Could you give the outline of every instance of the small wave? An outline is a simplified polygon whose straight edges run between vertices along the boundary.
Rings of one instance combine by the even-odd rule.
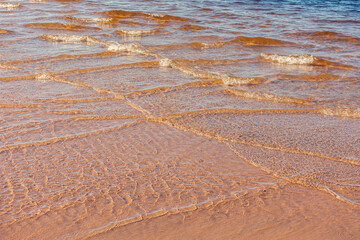
[[[186,22],[191,20],[189,18],[185,18],[176,16],[168,15],[158,14],[148,13],[144,13],[149,16],[153,19],[155,20],[166,21],[177,21]]]
[[[297,75],[285,74],[276,74],[278,75],[268,76],[271,77],[275,77],[276,79],[295,80],[299,80],[309,82],[320,82],[339,81],[354,81],[354,78],[352,77],[347,77],[338,75],[330,74],[326,73],[326,74],[313,75],[309,74],[301,74]]]
[[[0,29],[0,34],[10,34],[14,32],[8,30],[2,29]]]
[[[299,80],[320,82],[323,81],[329,81],[335,79],[337,80],[341,78],[341,76],[330,74],[322,74],[318,75],[304,74],[297,75],[283,74],[277,74],[279,75],[274,75],[274,77],[282,79],[295,80],[293,79]]]
[[[348,24],[360,24],[360,21],[358,20],[335,20],[321,19],[312,20],[315,22],[332,23]]]
[[[318,31],[314,32],[304,32],[296,33],[293,35],[300,36],[315,36],[317,37],[326,36],[326,37],[339,35],[341,34],[336,32],[330,31]]]
[[[142,12],[118,10],[114,10],[110,11],[107,11],[102,13],[110,17],[115,18],[125,19],[139,17],[153,20],[158,21],[177,21],[186,22],[190,20],[191,19],[181,17],[164,14],[146,13]]]
[[[110,10],[112,11],[107,11],[103,12],[103,14],[113,18],[132,18],[138,16],[147,16],[144,13],[140,12],[125,11],[121,10]]]
[[[0,8],[6,8],[8,10],[14,10],[14,9],[22,7],[22,5],[18,4],[2,3],[0,3]]]
[[[341,69],[354,70],[359,68],[350,65],[342,64],[344,63],[339,63],[335,61],[332,61],[320,58],[316,58],[314,65],[320,66],[324,66],[329,67]]]
[[[228,43],[226,42],[213,42],[211,43],[200,43],[200,45],[202,49],[207,48],[217,48],[222,47]]]
[[[117,30],[116,33],[117,34],[125,36],[141,36],[150,35],[158,33],[160,33],[162,32],[156,29],[152,29],[154,30]]]
[[[160,65],[163,66],[169,66],[182,72],[186,74],[197,78],[215,80],[216,84],[219,79],[223,84],[228,85],[239,85],[258,84],[265,81],[265,79],[256,77],[245,78],[243,77],[230,76],[226,74],[200,71],[190,68],[175,62],[168,59],[162,59],[164,60],[160,60]]]
[[[300,32],[288,34],[291,36],[298,37],[304,37],[319,41],[329,41],[344,42],[360,44],[360,38],[349,36],[344,35],[340,33],[331,31],[317,31],[313,32]]]
[[[248,37],[240,36],[235,39],[231,41],[230,42],[230,43],[233,42],[245,44],[249,45],[266,46],[283,46],[296,45],[293,43],[284,41],[270,38],[258,37]]]
[[[257,77],[244,78],[242,77],[236,77],[224,76],[222,80],[225,85],[235,85],[252,84],[258,84],[262,82],[266,81],[266,79]]]
[[[67,42],[71,42],[75,43],[84,42],[91,44],[97,44],[102,43],[104,42],[100,40],[92,37],[86,36],[66,35],[42,35],[41,38],[52,41]]]
[[[167,58],[161,58],[159,62],[160,66],[165,67],[167,67],[171,66],[172,62],[173,61]]]
[[[186,24],[181,27],[179,29],[183,31],[200,31],[205,29],[209,29],[208,28],[196,25]]]
[[[86,19],[86,21],[94,22],[103,23],[109,23],[113,21],[113,19],[111,18],[92,18],[90,19]]]
[[[334,116],[341,117],[356,118],[360,118],[360,110],[344,109],[338,109],[322,108],[324,109],[320,109],[320,113],[325,114],[323,115]]]
[[[101,42],[102,45],[107,47],[108,51],[117,52],[121,52],[121,51],[138,54],[142,54],[147,56],[151,56],[161,60],[164,58],[160,55],[155,53],[148,50],[143,46],[139,44],[135,43],[127,43],[123,44],[115,42]]]
[[[134,53],[148,55],[152,55],[154,54],[150,52],[143,48],[140,44],[132,43],[125,44],[115,43],[109,43],[111,44],[106,44],[107,46],[108,51],[116,51],[114,52],[120,51],[120,52],[122,51]]]
[[[161,49],[165,50],[168,49],[187,48],[201,49],[214,48],[219,48],[229,43],[227,42],[211,42],[207,43],[197,42],[191,42],[189,43],[178,44],[170,45],[162,45],[154,47],[156,49]]]
[[[356,67],[340,63],[333,61],[326,60],[309,54],[297,55],[287,55],[269,54],[261,53],[261,58],[267,61],[283,64],[296,65],[306,65],[323,66],[336,68],[345,69],[357,69]]]
[[[290,64],[305,65],[312,64],[316,61],[316,57],[313,56],[309,54],[299,55],[286,55],[268,54],[262,53],[261,56],[263,59],[269,61],[284,64]]]
[[[43,81],[43,82],[47,81],[51,81],[53,78],[50,74],[46,73],[41,73],[43,74],[38,74],[35,78],[35,80],[39,81]]]
[[[297,55],[288,55],[268,54],[263,53],[260,55],[262,59],[268,61],[282,64],[295,65],[304,65],[323,66],[336,68],[343,69],[357,69],[356,67],[340,63],[333,61],[326,60],[309,54]]]
[[[53,23],[31,23],[24,26],[28,27],[37,28],[49,29],[62,30],[75,31],[94,30],[99,30],[99,28],[90,27],[72,24]]]
[[[206,43],[196,42],[193,42],[189,43],[170,46],[165,46],[169,48],[175,47],[178,48],[189,47],[197,49],[203,49],[215,47],[221,47],[225,45],[226,43],[227,42],[222,42]]]
[[[231,94],[233,94],[236,96],[238,96],[246,98],[269,101],[281,103],[295,103],[299,104],[310,105],[311,103],[305,100],[297,98],[284,96],[279,96],[274,94],[261,92],[250,92],[242,90],[232,88],[228,88],[226,91]]]
[[[66,16],[62,18],[70,21],[76,21],[88,23],[93,23],[91,22],[100,23],[110,23],[114,21],[114,19],[112,18],[104,18],[106,17],[100,18],[82,18],[71,16]]]
[[[8,64],[0,63],[0,69],[9,70],[7,69],[21,70],[20,68],[9,65]]]

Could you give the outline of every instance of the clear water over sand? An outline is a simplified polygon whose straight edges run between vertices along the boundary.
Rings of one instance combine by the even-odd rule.
[[[139,1],[135,2],[83,0],[13,1],[0,2],[0,239],[358,239],[360,231],[360,5],[357,1],[225,1]]]

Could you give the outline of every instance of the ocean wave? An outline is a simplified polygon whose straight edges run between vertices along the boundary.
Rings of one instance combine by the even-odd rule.
[[[71,16],[65,16],[64,19],[71,21],[76,21],[88,23],[94,23],[92,22],[99,23],[110,23],[114,21],[114,19],[112,18],[98,17],[100,18],[83,18]]]
[[[233,42],[240,43],[249,45],[268,46],[283,46],[296,45],[293,43],[284,41],[276,39],[260,37],[252,37],[238,36],[237,38],[229,42]]]
[[[49,81],[53,80],[53,76],[49,75],[51,74],[46,73],[42,73],[37,75],[36,74],[35,80],[40,81],[44,81],[42,82]]]
[[[257,77],[247,77],[249,78],[241,77],[232,77],[224,75],[222,79],[223,83],[226,85],[236,85],[253,84],[258,84],[262,82],[266,81],[266,79]]]
[[[84,35],[85,36],[67,35],[42,35],[41,38],[48,40],[54,41],[65,42],[71,42],[76,43],[85,42],[89,44],[97,44],[102,43],[104,42],[100,40],[93,37],[88,36]]]
[[[8,30],[2,29],[0,29],[0,34],[10,34],[14,32]]]
[[[107,47],[108,51],[113,51],[115,52],[120,51],[120,52],[122,51],[134,53],[148,55],[152,55],[152,53],[148,51],[143,47],[139,44],[135,43],[132,43],[122,44],[114,42],[114,43],[105,44]]]
[[[161,58],[159,62],[160,66],[164,67],[168,67],[171,66],[172,62],[172,60],[168,58]]]
[[[111,10],[113,11],[108,11],[101,13],[103,14],[113,18],[125,19],[134,18],[144,18],[157,21],[175,21],[186,22],[190,20],[191,19],[181,17],[164,14],[149,13],[143,12],[133,11],[115,10]]]
[[[304,65],[314,64],[313,63],[318,59],[312,55],[308,54],[300,55],[287,55],[269,54],[261,53],[261,58],[268,61],[284,64]]]
[[[334,109],[327,108],[323,108],[318,111],[322,114],[330,116],[344,117],[351,118],[360,118],[360,109],[355,110],[351,109],[342,108]]]
[[[310,105],[312,104],[308,101],[303,99],[285,96],[281,96],[270,93],[262,92],[253,92],[236,89],[232,88],[228,88],[227,91],[230,94],[232,94],[236,96],[247,98],[259,100],[270,101],[280,103],[294,103],[306,105]]]
[[[291,74],[279,74],[272,76],[279,79],[296,80],[308,81],[319,82],[323,82],[337,80],[349,80],[352,78],[346,78],[342,76],[331,74],[326,73],[326,74],[313,75],[311,74],[297,74],[299,75]]]
[[[4,3],[0,3],[0,8],[6,8],[8,10],[14,10],[14,9],[22,7],[22,5],[20,4],[16,4]]]
[[[20,68],[9,65],[4,63],[0,63],[0,71],[1,69],[6,70],[10,69],[17,70],[22,70]]]
[[[329,41],[344,42],[351,43],[360,44],[360,38],[356,37],[348,36],[341,33],[336,32],[332,31],[317,31],[313,32],[298,32],[289,34],[290,36],[299,37],[303,37],[314,40],[319,41]]]
[[[150,35],[158,33],[161,33],[161,31],[157,29],[152,29],[154,30],[117,30],[116,33],[117,34],[125,36],[141,36]]]
[[[185,31],[200,31],[205,29],[209,29],[207,27],[203,27],[198,25],[184,24],[183,26],[179,28],[180,30]]]

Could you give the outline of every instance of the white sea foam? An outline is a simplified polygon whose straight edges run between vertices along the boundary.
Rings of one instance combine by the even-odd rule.
[[[0,69],[6,69],[4,70],[8,69],[8,66],[4,65],[5,64],[0,64]]]
[[[42,37],[46,39],[54,41],[71,42],[85,42],[91,44],[96,44],[101,43],[101,41],[95,38],[87,36],[66,35],[65,35],[43,35]]]
[[[160,66],[165,67],[167,67],[171,66],[172,62],[173,61],[167,58],[161,58],[159,62]]]
[[[166,16],[162,14],[161,14],[147,13],[146,14],[152,17],[158,17],[161,18]]]
[[[11,10],[21,7],[21,5],[19,4],[1,3],[0,4],[0,8],[6,8],[7,10]]]
[[[21,70],[20,68],[12,66],[2,63],[0,63],[0,69],[9,70],[7,69]]]
[[[262,53],[261,56],[263,58],[266,60],[283,64],[294,64],[302,65],[311,64],[315,62],[316,59],[317,58],[309,54],[299,55],[284,55],[272,54],[268,54]]]
[[[355,110],[347,109],[331,109],[323,108],[325,109],[321,109],[321,113],[325,115],[334,116],[343,117],[360,118],[360,109]]]
[[[142,46],[140,44],[134,43],[130,43],[122,44],[114,42],[109,42],[111,43],[103,43],[103,45],[107,46],[108,51],[119,52],[123,51],[126,52],[138,54],[141,54],[149,56],[153,56],[159,58],[159,55],[158,55],[147,50]]]
[[[122,35],[129,36],[140,36],[152,34],[156,32],[156,30],[120,30],[118,31],[117,32],[117,33]]]
[[[221,47],[225,45],[227,43],[225,42],[215,42],[213,43],[201,43],[203,49],[204,48],[212,48]]]
[[[91,21],[101,23],[108,23],[114,20],[111,18],[92,18],[88,20]]]
[[[115,42],[110,42],[102,41],[102,40],[87,36],[65,35],[43,35],[42,38],[49,40],[55,41],[68,42],[75,42],[73,43],[81,42],[79,43],[84,42],[90,44],[98,44],[107,47],[108,51],[119,52],[123,51],[132,53],[148,55],[148,56],[152,56],[159,57],[159,55],[152,53],[147,50],[142,46],[136,43],[129,43],[123,44]]]
[[[53,78],[50,74],[46,73],[42,73],[40,74],[39,74],[34,78],[38,81],[49,81],[53,79]]]
[[[224,84],[229,85],[238,85],[249,84],[256,81],[258,79],[254,78],[246,78],[236,77],[232,77],[224,75],[223,76],[222,80]]]
[[[71,18],[73,19],[86,22],[90,22],[103,23],[108,23],[114,20],[112,19],[114,18]]]
[[[129,44],[111,43],[109,44],[108,45],[108,51],[122,51],[136,53],[145,53],[146,51],[138,44],[133,43]]]

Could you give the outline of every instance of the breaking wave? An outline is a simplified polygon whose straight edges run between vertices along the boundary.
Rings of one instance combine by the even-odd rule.
[[[14,9],[22,7],[22,5],[18,4],[2,3],[0,3],[0,8],[6,8],[8,10],[14,10]]]
[[[87,36],[66,35],[42,35],[41,38],[52,41],[66,42],[70,42],[77,43],[85,42],[89,44],[97,44],[102,43],[104,42],[100,40],[93,37]]]
[[[308,54],[300,55],[285,55],[271,54],[267,54],[263,53],[260,55],[262,58],[262,59],[273,62],[284,64],[293,64],[306,65],[313,64],[316,60],[317,58],[312,55]]]
[[[128,36],[143,36],[157,34],[165,33],[157,29],[152,29],[154,30],[118,30],[115,32],[119,35]]]

